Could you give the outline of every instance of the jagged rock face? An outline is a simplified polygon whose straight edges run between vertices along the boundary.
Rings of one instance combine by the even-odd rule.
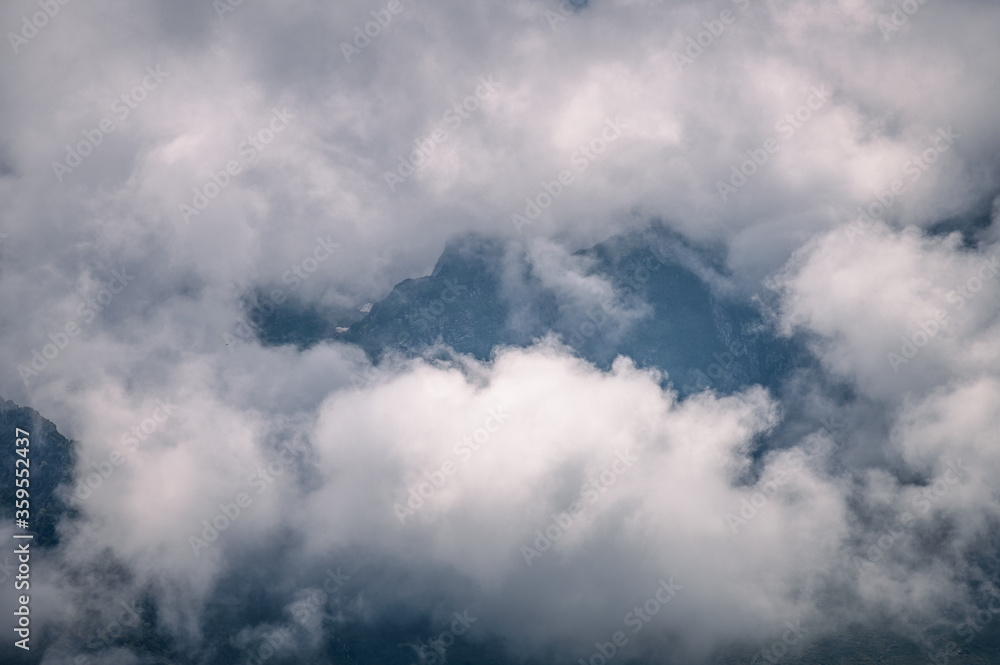
[[[55,425],[30,408],[21,407],[10,401],[0,400],[0,441],[4,441],[0,453],[0,517],[6,520],[15,520],[16,474],[23,469],[28,468],[26,475],[30,516],[28,530],[15,528],[15,533],[33,533],[36,545],[44,547],[58,544],[59,536],[56,527],[60,519],[71,510],[59,490],[60,486],[71,482],[74,465],[72,442],[63,437],[57,430]],[[28,433],[27,468],[24,462],[16,467],[16,460],[25,458],[18,455],[15,441],[17,428]]]
[[[555,334],[584,358],[606,369],[619,354],[628,356],[641,366],[659,369],[683,396],[709,388],[726,393],[757,383],[773,388],[794,365],[811,362],[800,344],[776,336],[748,296],[731,287],[711,251],[693,248],[665,228],[655,225],[645,230],[615,237],[571,256],[580,279],[600,279],[614,290],[585,302],[569,302],[542,274],[545,268],[519,245],[477,235],[466,236],[449,243],[430,276],[402,281],[361,319],[341,332],[332,332],[333,326],[312,325],[293,334],[287,330],[304,316],[296,305],[276,313],[256,332],[264,343],[293,342],[306,347],[325,338],[358,344],[376,363],[389,351],[418,355],[437,345],[484,360],[499,346],[524,346],[548,334]]]

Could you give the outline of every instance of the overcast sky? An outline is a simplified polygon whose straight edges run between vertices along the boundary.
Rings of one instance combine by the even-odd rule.
[[[112,553],[131,571],[136,590],[154,579],[164,620],[193,655],[205,646],[197,611],[219,581],[281,537],[302,543],[285,569],[322,570],[348,551],[374,553],[399,575],[342,612],[365,620],[406,607],[444,615],[474,602],[482,631],[502,635],[527,654],[554,645],[572,661],[588,655],[668,578],[681,587],[635,649],[702,655],[734,640],[772,640],[798,619],[818,634],[841,631],[848,616],[886,616],[901,630],[919,631],[946,610],[973,606],[967,583],[986,576],[974,561],[996,534],[1000,461],[1000,234],[996,206],[1000,143],[1000,5],[980,0],[906,3],[910,15],[882,0],[670,2],[666,0],[361,2],[36,2],[8,0],[0,8],[6,43],[0,49],[0,361],[0,395],[38,410],[78,443],[80,479],[119,448],[127,460],[85,500],[38,590],[38,622],[72,622],[92,604],[66,572]],[[754,387],[726,398],[710,393],[683,400],[622,358],[609,373],[590,367],[553,339],[458,368],[417,360],[386,364],[374,375],[359,348],[329,342],[305,351],[223,342],[242,318],[241,296],[257,286],[330,309],[354,310],[382,298],[401,280],[429,274],[449,238],[474,231],[522,245],[570,302],[580,290],[608,298],[609,284],[582,284],[581,265],[566,255],[653,219],[695,242],[721,247],[735,283],[775,299],[778,330],[807,337],[826,377],[803,376],[797,390],[841,426],[817,427],[753,467],[751,448],[783,417],[782,397]],[[195,552],[190,537],[244,490],[254,502],[214,544]],[[397,504],[447,462],[457,469],[444,488],[402,520]],[[579,497],[584,506],[557,543],[535,560],[523,550]],[[135,450],[124,446],[121,434],[151,418],[159,399],[178,406]],[[856,560],[908,511],[913,518],[877,561],[858,567]],[[581,488],[604,472],[616,482],[591,503]],[[257,495],[251,474],[268,463],[283,471]],[[856,399],[836,405],[819,385],[840,381]],[[454,445],[480,431],[488,438],[468,459]],[[965,235],[927,232],[946,220],[969,230]],[[732,518],[770,483],[765,505]],[[917,482],[940,490],[924,511]],[[619,304],[625,326],[635,303]],[[928,545],[946,531],[949,547]]]

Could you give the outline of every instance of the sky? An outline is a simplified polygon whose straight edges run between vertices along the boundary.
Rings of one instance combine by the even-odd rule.
[[[339,566],[365,580],[364,590],[333,596],[313,614],[347,623],[424,613],[444,631],[452,613],[472,608],[477,639],[499,635],[519,657],[587,658],[618,630],[629,636],[620,653],[693,662],[733,643],[771,644],[799,621],[812,639],[876,621],[909,636],[957,634],[960,618],[995,592],[1000,413],[1000,169],[998,4],[986,2],[584,0],[307,2],[7,0],[0,8],[0,120],[0,395],[39,411],[77,444],[75,519],[65,524],[60,547],[39,557],[36,623],[60,634],[42,662],[65,664],[84,651],[70,626],[115,615],[120,597],[150,592],[180,651],[201,663],[213,638],[203,614],[213,595],[249,567],[259,566],[289,614]],[[681,400],[656,374],[621,356],[607,372],[588,364],[553,336],[526,348],[498,348],[491,360],[392,357],[375,369],[359,348],[331,340],[305,350],[242,341],[245,294],[256,289],[330,311],[357,313],[406,279],[429,275],[449,239],[475,232],[527,253],[568,309],[604,301],[624,329],[644,311],[587,270],[574,252],[652,221],[722,254],[729,281],[745,295],[764,293],[776,333],[805,339],[820,369],[801,371],[782,394],[753,385],[729,396],[708,391]],[[782,423],[792,397],[816,418],[784,446],[761,451],[758,443]],[[315,621],[282,650],[308,659],[322,630]],[[231,627],[235,642],[250,650],[274,625],[263,622]],[[117,450],[124,460],[89,494],[85,479]],[[86,653],[90,663],[145,662],[120,648]],[[209,522],[235,504],[240,514],[209,543]],[[628,613],[646,601],[658,612],[633,633]],[[114,587],[96,572],[109,557],[124,571]]]

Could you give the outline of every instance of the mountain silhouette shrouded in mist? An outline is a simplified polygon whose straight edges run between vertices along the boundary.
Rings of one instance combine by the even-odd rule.
[[[692,246],[657,223],[646,229],[612,237],[593,247],[550,260],[567,262],[580,283],[591,281],[591,291],[572,292],[547,277],[549,256],[527,253],[521,245],[473,234],[450,241],[429,276],[401,281],[362,318],[338,333],[329,325],[298,326],[302,319],[319,320],[322,312],[303,313],[301,305],[290,303],[266,318],[256,333],[264,343],[293,343],[306,347],[327,338],[359,345],[374,363],[390,351],[419,356],[438,346],[485,361],[498,346],[527,346],[551,333],[585,359],[606,370],[619,354],[633,359],[638,366],[658,369],[682,396],[710,388],[726,394],[756,383],[773,389],[795,365],[811,362],[800,343],[777,336],[749,294],[740,293],[724,275],[719,258],[711,250]]]

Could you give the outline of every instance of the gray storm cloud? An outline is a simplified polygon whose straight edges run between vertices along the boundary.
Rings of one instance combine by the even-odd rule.
[[[79,444],[73,495],[80,517],[65,524],[61,547],[39,558],[38,622],[60,632],[67,663],[93,615],[111,621],[123,599],[152,594],[163,621],[193,653],[208,639],[198,617],[214,590],[275,541],[294,539],[286,568],[321,569],[340,557],[371,556],[399,583],[374,583],[365,600],[337,601],[339,616],[369,621],[405,609],[447,613],[472,605],[485,626],[530,655],[553,645],[574,662],[629,625],[627,615],[656,594],[662,578],[681,587],[625,648],[631,653],[707,654],[727,643],[771,639],[799,620],[814,637],[889,611],[900,629],[919,634],[941,614],[978,603],[968,581],[989,577],[983,559],[998,525],[995,488],[1000,366],[997,221],[998,7],[980,2],[925,3],[894,23],[892,3],[875,1],[603,2],[401,2],[386,23],[383,3],[225,3],[66,3],[33,25],[45,2],[5,3],[0,109],[0,305],[3,309],[0,394],[37,409]],[[255,287],[320,307],[349,311],[384,297],[400,280],[429,274],[448,237],[472,231],[520,243],[568,316],[597,305],[623,328],[649,313],[643,302],[624,302],[572,252],[654,218],[694,240],[723,248],[728,269],[747,292],[771,289],[781,332],[805,336],[823,371],[858,398],[842,407],[808,374],[795,387],[845,427],[801,425],[779,450],[760,446],[786,416],[781,395],[752,387],[728,397],[707,392],[684,400],[625,357],[602,373],[550,338],[525,349],[498,349],[492,361],[389,358],[374,372],[358,348],[330,342],[302,350],[223,341],[245,318],[241,299]],[[112,589],[83,573],[110,555],[126,570]],[[86,480],[118,451],[124,461],[85,498]],[[421,166],[390,189],[385,178],[419,150]],[[288,606],[303,599],[286,569],[275,569]],[[160,399],[178,408],[145,434]],[[247,640],[274,627],[239,626]],[[138,662],[122,649],[104,662]],[[477,94],[483,76],[498,84]],[[967,233],[941,233],[942,221]],[[124,443],[137,426],[145,439]]]

